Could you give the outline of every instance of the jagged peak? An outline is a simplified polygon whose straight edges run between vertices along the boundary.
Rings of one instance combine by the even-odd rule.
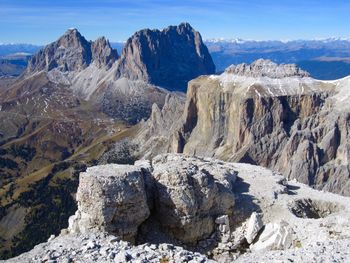
[[[117,50],[113,49],[110,44],[109,40],[103,36],[96,39],[96,40],[91,43],[91,47],[92,55],[93,60],[98,67],[102,67],[105,66],[108,68],[110,68],[114,62],[118,59],[119,56]]]
[[[94,41],[91,42],[93,46],[109,47],[107,48],[112,49],[111,45],[108,39],[103,36],[99,37]]]
[[[148,28],[142,29],[134,33],[134,34],[131,38],[135,37],[136,36],[153,33],[166,33],[170,31],[175,30],[180,33],[186,31],[191,32],[198,32],[187,22],[183,22],[178,25],[171,25],[165,28],[161,29],[152,29]]]
[[[195,31],[188,23],[182,23],[177,26],[170,26],[162,30],[156,29],[144,29],[137,32],[131,37],[127,41],[123,49],[116,74],[117,78],[121,76],[134,80],[139,79],[145,80],[153,84],[172,90],[186,90],[188,81],[200,75],[211,74],[215,72],[215,66],[207,48],[203,42],[199,32]]]
[[[85,39],[78,30],[79,29],[74,28],[70,28],[66,30],[65,33],[58,39],[64,38],[68,36],[69,37],[79,38],[83,38]]]
[[[97,38],[94,42],[98,42],[109,43],[109,40],[104,37],[105,36],[101,36]]]
[[[308,77],[311,75],[305,71],[300,68],[295,64],[278,64],[270,60],[258,59],[251,64],[241,63],[243,64],[233,65],[229,66],[225,71],[227,73],[243,76],[252,77],[267,77],[273,78],[296,77]]]

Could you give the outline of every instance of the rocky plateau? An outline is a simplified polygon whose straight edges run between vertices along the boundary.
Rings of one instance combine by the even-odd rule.
[[[211,158],[194,157],[178,154],[167,154],[157,156],[150,161],[142,160],[132,165],[119,165],[113,164],[91,167],[81,174],[77,196],[78,210],[69,220],[69,227],[62,230],[59,236],[52,236],[47,243],[37,245],[34,249],[6,262],[199,262],[281,262],[277,260],[292,262],[347,262],[350,258],[350,213],[349,198],[322,191],[315,190],[295,181],[288,181],[280,174],[264,168],[248,164],[228,163]]]

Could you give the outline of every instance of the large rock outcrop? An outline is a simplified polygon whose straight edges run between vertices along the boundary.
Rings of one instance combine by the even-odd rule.
[[[86,233],[92,231],[105,231],[118,236],[125,240],[135,241],[139,227],[150,215],[151,210],[153,214],[152,217],[159,222],[164,232],[180,241],[189,244],[195,244],[200,240],[209,237],[215,230],[215,219],[219,216],[227,214],[232,221],[235,197],[232,189],[236,178],[236,170],[229,164],[214,160],[187,157],[179,155],[161,155],[152,160],[152,164],[145,162],[137,162],[134,166],[128,165],[105,165],[88,168],[87,172],[81,174],[77,196],[78,210],[74,216],[70,218],[70,232],[75,233]]]
[[[117,50],[113,49],[110,44],[108,40],[104,37],[101,37],[91,43],[92,60],[96,65],[96,66],[100,68],[105,66],[108,70],[118,58],[118,55]]]
[[[195,243],[202,239],[209,237],[215,231],[215,219],[221,215],[228,215],[232,220],[234,208],[235,196],[232,190],[236,177],[236,172],[234,168],[228,164],[213,160],[203,160],[196,158],[191,158],[178,155],[164,155],[154,158],[152,162],[153,168],[153,176],[156,182],[155,187],[155,207],[156,213],[161,225],[176,238],[186,243]]]
[[[111,165],[88,168],[87,172],[80,174],[80,180],[76,198],[78,203],[78,210],[74,216],[70,218],[70,228],[72,232],[83,233],[87,233],[95,229],[108,232],[120,236],[123,240],[134,241],[140,224],[147,219],[150,213],[147,203],[143,173],[139,167],[124,165]]]
[[[283,65],[279,66],[271,62],[261,60],[250,66],[243,66],[231,67],[221,75],[217,76],[199,77],[189,83],[186,102],[182,116],[175,114],[173,119],[175,130],[168,130],[168,143],[163,149],[170,152],[181,152],[192,155],[213,156],[223,160],[251,163],[271,168],[280,171],[289,179],[294,179],[318,188],[350,196],[350,181],[347,177],[350,173],[350,135],[349,131],[350,123],[350,109],[346,102],[349,97],[350,78],[329,82],[312,79],[304,72],[292,65]],[[142,127],[142,134],[146,134],[147,127],[152,127],[152,123]],[[145,149],[140,153],[150,153],[151,149]],[[154,132],[150,138],[154,141],[157,136]],[[159,137],[164,137],[164,130]],[[150,123],[155,121],[150,119]]]
[[[215,73],[215,66],[209,53],[207,48],[203,42],[200,34],[196,31],[187,23],[183,23],[178,26],[171,26],[162,30],[154,30],[146,29],[138,32],[128,39],[123,50],[116,74],[117,79],[122,76],[132,80],[137,79],[142,79],[155,85],[163,87],[170,90],[175,90],[186,91],[188,81],[200,75],[210,74]]]
[[[97,166],[82,174],[79,185],[78,200],[78,211],[86,210],[86,218],[94,218],[113,214],[116,221],[108,221],[102,229],[99,220],[83,220],[74,216],[70,221],[76,220],[74,228],[64,229],[58,237],[53,236],[45,243],[38,245],[31,251],[8,261],[12,262],[39,262],[53,260],[60,262],[73,261],[96,262],[184,262],[188,261],[201,262],[211,261],[200,253],[206,253],[214,260],[220,262],[261,262],[261,259],[268,262],[280,261],[311,262],[317,258],[326,262],[347,262],[350,258],[349,250],[350,244],[350,206],[349,198],[312,189],[301,183],[287,181],[283,176],[265,168],[247,164],[227,163],[211,158],[198,158],[175,154],[156,156],[151,162],[145,160],[136,162],[134,166]],[[153,224],[151,231],[144,234],[142,241],[136,246],[121,240],[131,227],[138,230]],[[145,202],[150,207],[151,215],[145,220],[146,215]],[[208,222],[215,224],[210,237],[206,231],[210,229]],[[153,231],[160,221],[163,232]],[[194,252],[189,252],[180,247],[186,245]],[[90,228],[84,233],[79,233],[85,226]],[[140,189],[142,177],[144,181],[144,190]],[[106,233],[112,229],[116,236]],[[135,193],[135,188],[141,193],[138,197]],[[164,239],[167,234],[172,238]],[[191,243],[199,238],[200,242]],[[112,209],[124,207],[128,209]],[[147,239],[152,236],[156,239]],[[141,219],[145,221],[140,224]]]

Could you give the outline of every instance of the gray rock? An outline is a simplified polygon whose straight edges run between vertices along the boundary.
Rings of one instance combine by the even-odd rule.
[[[264,230],[260,236],[257,242],[250,246],[250,249],[254,251],[267,250],[272,250],[287,249],[291,247],[292,243],[292,230],[286,221],[281,221],[277,223],[270,223],[266,225]]]
[[[171,26],[162,30],[154,30],[146,29],[135,33],[132,37],[128,39],[123,50],[118,66],[116,77],[126,77],[133,80],[144,80],[158,86],[166,88],[170,90],[186,91],[188,81],[200,75],[215,73],[215,66],[207,48],[203,42],[200,34],[196,31],[187,23],[183,23],[178,26]]]
[[[308,72],[304,71],[299,68],[294,64],[283,64],[279,65],[269,60],[260,59],[250,64],[245,64],[245,63],[237,65],[232,65],[225,70],[225,72],[237,75],[251,77],[260,77],[279,78],[296,76],[301,77],[308,77],[310,76]]]
[[[194,243],[211,235],[214,230],[216,216],[222,214],[226,214],[232,217],[234,208],[235,198],[232,188],[236,178],[236,172],[234,168],[228,164],[220,163],[213,160],[208,160],[192,157],[188,157],[180,155],[169,155],[156,156],[153,160],[153,175],[156,181],[156,197],[155,204],[157,217],[162,226],[168,230],[175,237],[183,242]]]
[[[285,65],[279,66],[259,61],[251,66],[257,73],[274,72],[276,78],[247,76],[228,71],[219,76],[200,77],[190,82],[187,93],[187,97],[183,113],[175,107],[182,107],[174,104],[173,108],[167,109],[168,113],[154,109],[152,118],[141,129],[142,141],[162,142],[155,149],[155,144],[144,144],[140,152],[148,157],[152,151],[165,152],[177,152],[191,155],[212,156],[224,160],[257,164],[281,172],[288,179],[294,179],[317,188],[350,196],[350,181],[348,176],[350,169],[350,139],[348,130],[350,109],[342,103],[348,95],[349,79],[338,80],[334,83],[316,80],[308,77],[297,69]],[[163,129],[152,129],[158,123],[164,123],[165,120],[173,125],[162,125]],[[176,112],[171,120],[171,112]]]
[[[30,74],[36,72],[44,70],[49,71],[56,69],[63,72],[67,72],[80,71],[88,67],[93,61],[99,67],[103,66],[109,68],[117,60],[118,55],[116,50],[112,49],[108,41],[102,37],[93,42],[88,41],[79,33],[77,29],[68,29],[65,34],[56,41],[46,46],[35,55],[32,58],[29,62],[27,67],[26,74]]]
[[[261,215],[255,212],[253,212],[247,223],[246,234],[245,232],[245,237],[248,243],[251,244],[254,240],[259,232],[263,226],[263,221],[262,223]]]
[[[111,68],[111,67],[118,58],[118,54],[116,49],[115,51],[111,46],[109,42],[105,37],[101,37],[91,43],[92,59],[95,64],[100,68],[102,67],[106,67],[107,69]]]
[[[78,210],[75,215],[69,219],[69,228],[71,232],[81,233],[85,233],[94,229],[106,231],[117,235],[126,240],[134,241],[138,226],[147,219],[150,213],[147,203],[143,174],[140,167],[126,165],[105,165],[89,168],[86,172],[81,174],[79,186],[77,194]]]

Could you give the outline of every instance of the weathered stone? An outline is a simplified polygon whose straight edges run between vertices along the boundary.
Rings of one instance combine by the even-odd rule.
[[[288,224],[284,221],[280,221],[279,223],[270,223],[266,225],[264,230],[260,236],[258,241],[250,246],[251,250],[255,251],[264,250],[272,250],[287,249],[291,247],[292,243],[292,230]]]
[[[283,64],[279,65],[269,60],[259,59],[249,65],[244,63],[242,64],[229,66],[224,72],[241,76],[252,77],[263,77],[276,78],[291,77],[295,76],[300,77],[309,77],[310,75],[308,72],[304,71],[299,68],[294,64]]]
[[[80,182],[77,194],[78,210],[75,215],[70,218],[69,223],[71,232],[79,232],[84,233],[96,229],[103,230],[117,235],[126,240],[133,241],[139,225],[146,220],[150,213],[147,203],[143,174],[140,167],[127,165],[105,165],[90,168],[84,173],[80,174]]]
[[[215,226],[215,218],[219,215],[226,214],[232,217],[234,206],[234,194],[232,190],[233,185],[236,179],[236,172],[234,168],[226,163],[221,163],[214,160],[196,158],[170,154],[168,155],[161,155],[154,158],[152,163],[154,168],[153,175],[156,181],[156,198],[155,203],[157,218],[160,222],[162,226],[174,236],[184,242],[193,243],[210,236],[214,230]]]
[[[247,223],[247,227],[245,237],[248,243],[251,244],[254,240],[257,235],[263,226],[263,221],[262,223],[261,215],[255,212],[253,212]]]

